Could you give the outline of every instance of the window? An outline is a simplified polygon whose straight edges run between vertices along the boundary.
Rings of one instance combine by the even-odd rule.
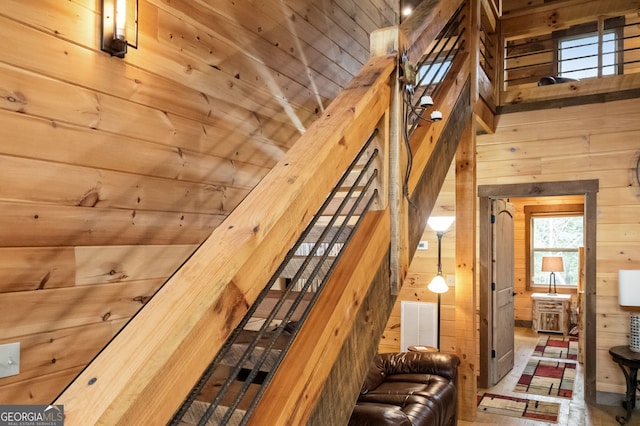
[[[426,63],[421,66],[418,71],[417,80],[421,86],[428,86],[438,84],[443,80],[452,64],[451,59],[447,59],[443,61],[439,60],[433,63]]]
[[[580,268],[579,248],[584,246],[584,231],[583,208],[582,204],[547,206],[525,206],[525,219],[528,224],[527,241],[527,275],[529,279],[530,287],[541,286],[548,288],[551,273],[542,271],[542,257],[547,256],[559,256],[563,257],[564,271],[555,273],[555,280],[558,288],[576,288],[578,284]]]
[[[564,38],[559,40],[558,65],[558,76],[580,79],[592,77],[597,77],[599,68],[598,59],[598,34],[592,34],[590,35]],[[616,75],[616,62],[615,47],[616,35],[614,31],[609,31],[603,34],[601,75]]]
[[[599,37],[596,23],[587,24],[576,26],[566,30],[554,33],[557,43],[557,76],[579,79],[609,75],[622,74],[623,33],[624,23],[624,18],[612,18],[605,21],[602,36],[602,52],[599,54]]]

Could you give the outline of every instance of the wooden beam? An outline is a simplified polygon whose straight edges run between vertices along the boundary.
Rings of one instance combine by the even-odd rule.
[[[388,115],[388,194],[391,219],[390,266],[390,291],[392,295],[397,295],[408,270],[409,264],[406,213],[407,209],[402,187],[403,177],[407,166],[406,161],[406,149],[403,140],[402,98],[401,87],[398,77],[398,68],[393,75],[390,107]],[[396,27],[379,30],[371,34],[371,55],[398,54],[401,46],[405,45],[405,35]]]
[[[389,77],[395,66],[395,56],[370,59],[362,71],[250,194],[190,259],[163,287],[136,317],[69,387],[55,403],[65,404],[66,424],[77,425],[105,423],[146,424],[166,423],[211,359],[243,316],[286,253],[357,153],[389,106]],[[274,191],[278,191],[280,197],[273,197]]]
[[[481,13],[482,21],[483,25],[488,32],[492,32],[496,31],[498,22],[498,11],[495,4],[493,0],[480,0],[481,6]]]
[[[390,313],[394,307],[395,297],[389,296],[389,288],[390,272],[387,252],[384,257],[361,305],[355,318],[351,323],[351,329],[333,366],[330,374],[317,401],[307,424],[312,425],[341,425],[347,423],[370,367],[371,361],[378,350],[378,337],[383,335]]]
[[[410,61],[415,63],[428,51],[434,40],[447,23],[454,13],[463,2],[460,0],[423,0],[413,12],[408,19],[403,22],[400,26],[401,31],[405,34],[408,50],[408,56]]]
[[[431,157],[436,144],[452,116],[460,93],[464,90],[469,78],[469,55],[462,52],[460,58],[456,58],[441,85],[441,90],[438,90],[433,98],[434,103],[443,114],[444,119],[439,122],[417,127],[411,138],[411,148],[413,155],[413,161],[412,172],[409,177],[408,188],[408,193],[412,195],[421,176],[421,172],[424,168]]]
[[[633,96],[637,96],[640,88],[640,73],[622,75],[608,76],[603,78],[578,81],[542,86],[516,86],[500,93],[500,99],[501,113],[514,112],[520,110],[526,110],[528,103],[533,105],[529,108],[541,109],[541,107],[552,108],[564,102],[565,106],[569,102],[582,104],[586,98],[591,97],[603,102],[607,99],[614,100],[616,96],[621,96],[628,91]]]
[[[468,80],[458,95],[454,108],[450,111],[450,117],[440,135],[425,166],[420,169],[415,169],[416,173],[420,171],[420,178],[415,188],[411,193],[409,215],[409,239],[410,259],[412,259],[419,241],[423,234],[429,216],[435,204],[456,152],[460,138],[463,137],[461,122],[465,122],[471,117],[470,94],[470,84]]]
[[[478,102],[474,106],[474,114],[476,123],[481,127],[484,132],[489,133],[495,133],[496,127],[496,116],[490,108],[484,101],[481,97]]]
[[[461,363],[458,369],[458,412],[461,420],[471,421],[476,418],[477,402],[477,371],[478,353],[476,301],[476,192],[475,131],[471,115],[457,122],[460,127],[465,126],[456,154],[456,251],[455,322],[457,355],[461,358]]]
[[[537,8],[532,12],[530,8],[525,8],[519,13],[511,13],[502,17],[501,24],[501,33],[505,40],[523,37],[529,37],[547,33],[553,31],[567,28],[573,25],[594,21],[601,15],[607,16],[622,15],[628,12],[637,11],[640,7],[640,0],[591,0],[587,1],[565,0],[553,2]]]

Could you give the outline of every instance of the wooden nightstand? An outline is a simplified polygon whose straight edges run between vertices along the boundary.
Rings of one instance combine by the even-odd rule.
[[[550,332],[561,333],[566,336],[569,333],[570,321],[570,313],[571,295],[563,294],[550,295],[546,293],[533,293],[531,296],[533,300],[533,330],[537,332]]]

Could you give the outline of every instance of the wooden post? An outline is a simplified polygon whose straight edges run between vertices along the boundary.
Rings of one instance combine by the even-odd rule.
[[[476,415],[477,376],[475,367],[478,363],[476,308],[475,248],[476,244],[476,196],[475,129],[470,114],[464,123],[465,128],[456,153],[456,269],[455,304],[456,308],[455,321],[457,354],[461,360],[458,372],[458,383],[459,387],[458,406],[459,418],[463,420],[473,420]]]
[[[406,165],[406,151],[403,146],[402,133],[402,98],[401,87],[398,77],[398,69],[396,68],[391,80],[391,97],[388,117],[389,121],[388,154],[388,186],[389,206],[391,217],[390,265],[390,294],[394,295],[398,294],[408,270],[409,264],[407,210],[407,201],[403,195],[403,178]],[[394,27],[374,31],[371,36],[370,49],[372,55],[387,55],[392,53],[399,54],[405,43],[403,34],[398,27]]]

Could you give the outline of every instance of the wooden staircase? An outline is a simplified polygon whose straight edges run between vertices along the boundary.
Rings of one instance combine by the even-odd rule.
[[[262,395],[246,424],[345,424],[395,300],[394,291],[404,278],[412,252],[409,241],[424,229],[431,208],[450,165],[460,134],[460,122],[469,122],[469,55],[457,58],[433,99],[445,116],[454,118],[435,126],[421,126],[411,140],[413,163],[407,187],[413,205],[421,206],[420,211],[411,211],[408,201],[396,192],[404,176],[400,121],[391,107],[399,45],[410,46],[409,55],[417,59],[463,1],[432,0],[416,11],[416,18],[403,27],[387,30],[374,37],[371,60],[306,133],[191,258],[55,402],[65,406],[66,424],[163,424],[170,420],[186,397],[192,401],[177,424],[189,424],[210,405],[224,385],[234,391],[246,386],[247,393],[237,404],[238,411],[225,419],[222,407],[236,404],[223,397],[210,422],[232,424],[252,405],[248,398]],[[374,146],[381,152],[375,205],[362,219],[325,284],[325,288],[293,341],[283,332],[272,345],[273,353],[289,348],[266,389],[259,383],[270,362],[266,362],[248,383],[228,377],[243,377],[256,360],[244,355],[250,337],[256,333],[254,325],[266,319],[268,329],[279,329],[302,314],[297,307],[290,317],[268,314],[282,289],[267,291],[264,308],[254,304],[286,255],[354,158],[375,129],[381,129]],[[194,388],[211,361],[235,333],[236,337],[204,383]],[[400,223],[406,226],[400,231],[391,225]],[[249,313],[251,321],[242,320]],[[284,305],[292,301],[286,296]]]

